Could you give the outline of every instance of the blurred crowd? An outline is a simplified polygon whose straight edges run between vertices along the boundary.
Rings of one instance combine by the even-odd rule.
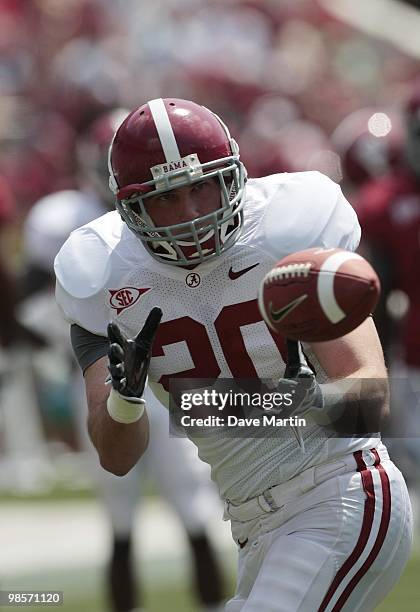
[[[206,104],[224,118],[241,145],[242,156],[252,176],[285,169],[292,170],[318,166],[339,180],[340,170],[329,139],[337,125],[354,110],[378,105],[384,108],[399,107],[418,71],[418,63],[381,40],[370,38],[339,21],[316,2],[305,0],[162,0],[151,3],[141,0],[0,0],[0,170],[14,201],[18,217],[22,220],[33,203],[43,195],[79,184],[77,146],[93,120],[103,111],[120,106],[131,108],[152,97],[167,96],[188,98]]]

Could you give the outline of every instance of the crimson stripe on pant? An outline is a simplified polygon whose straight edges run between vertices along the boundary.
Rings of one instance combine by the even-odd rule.
[[[339,586],[358,560],[364,551],[371,532],[375,510],[375,495],[373,479],[371,472],[367,467],[363,459],[362,451],[356,451],[354,455],[358,470],[361,474],[363,487],[367,497],[365,503],[363,521],[359,537],[355,547],[336,575],[317,612],[324,612],[331,601]],[[379,470],[383,499],[383,504],[381,520],[377,536],[371,551],[361,567],[350,581],[334,606],[331,612],[339,612],[342,608],[356,586],[374,562],[384,542],[390,521],[391,499],[390,483],[385,470],[380,464],[380,457],[375,448],[371,450],[375,457],[374,467]]]

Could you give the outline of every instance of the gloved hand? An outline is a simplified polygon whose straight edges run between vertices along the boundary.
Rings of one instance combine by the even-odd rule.
[[[322,411],[323,407],[323,395],[320,386],[317,381],[314,373],[310,370],[310,374],[299,374],[295,379],[283,378],[280,379],[276,391],[282,394],[283,397],[291,398],[291,402],[283,402],[283,404],[279,409],[279,415],[282,419],[294,416],[298,417],[302,417],[307,414],[310,410]]]
[[[301,346],[299,342],[287,339],[287,348],[288,356],[284,378],[280,379],[278,384],[277,391],[283,395],[290,394],[292,402],[288,405],[283,404],[279,409],[279,417],[286,418],[293,416],[303,416],[310,410],[322,411],[324,406],[323,394],[321,388],[316,379],[315,374],[308,364]]]
[[[127,399],[132,398],[140,398],[143,394],[146,383],[147,374],[150,362],[152,345],[162,317],[162,312],[160,308],[155,307],[150,312],[143,327],[136,337],[132,339],[126,337],[115,322],[108,324],[108,336],[110,344],[108,352],[109,362],[108,368],[110,373],[110,380],[114,389]]]

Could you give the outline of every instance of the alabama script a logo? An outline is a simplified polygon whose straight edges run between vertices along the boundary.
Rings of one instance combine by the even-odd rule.
[[[109,289],[110,295],[110,304],[111,308],[115,309],[118,316],[123,310],[134,305],[139,299],[141,295],[150,290],[150,288],[123,287],[123,288],[115,290]]]

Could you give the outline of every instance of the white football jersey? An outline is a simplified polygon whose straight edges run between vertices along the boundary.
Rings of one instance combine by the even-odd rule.
[[[261,378],[278,380],[285,370],[283,339],[269,331],[259,312],[256,296],[262,279],[278,260],[293,252],[317,246],[329,248],[336,247],[355,250],[361,237],[356,214],[342,194],[339,186],[318,172],[303,172],[252,179],[247,182],[244,231],[236,244],[224,254],[191,270],[168,265],[152,258],[139,240],[120,219],[117,212],[111,212],[72,233],[56,258],[57,299],[68,321],[77,324],[93,333],[105,336],[108,323],[114,319],[125,334],[132,337],[141,329],[151,308],[158,305],[164,313],[155,343],[148,378],[167,390],[170,378]],[[200,457],[209,464],[222,496],[236,503],[252,497],[269,487],[289,479],[307,467],[327,461],[342,454],[374,446],[375,440],[327,438],[325,432],[316,425],[302,429],[306,452],[301,450],[289,427],[284,427],[267,437],[234,438],[216,427],[212,436],[192,437],[197,446]]]

